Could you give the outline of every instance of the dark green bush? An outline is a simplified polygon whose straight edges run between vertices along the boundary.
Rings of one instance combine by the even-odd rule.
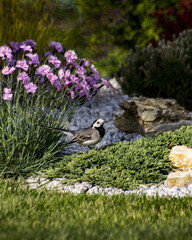
[[[182,145],[192,146],[192,127],[184,127],[174,132],[167,132],[154,137],[141,138],[134,142],[120,142],[115,145],[108,147],[102,151],[100,149],[89,151],[89,153],[81,154],[77,155],[65,156],[62,161],[54,164],[54,165],[44,172],[48,177],[67,177],[66,182],[74,182],[87,181],[95,185],[99,185],[105,187],[114,187],[126,189],[131,189],[136,187],[140,184],[145,184],[162,183],[166,178],[168,173],[173,169],[170,161],[168,158],[170,151],[170,146],[178,145]]]
[[[158,43],[157,47],[153,47],[150,43],[146,48],[140,51],[137,47],[133,50],[131,50],[126,60],[126,64],[121,64],[119,71],[121,76],[116,78],[121,85],[123,90],[127,94],[132,95],[134,94],[143,95],[147,97],[154,97],[173,98],[177,100],[177,102],[184,106],[191,111],[192,107],[192,96],[191,92],[192,86],[192,30],[188,30],[181,33],[178,38],[173,39],[173,41],[165,41],[163,40]]]

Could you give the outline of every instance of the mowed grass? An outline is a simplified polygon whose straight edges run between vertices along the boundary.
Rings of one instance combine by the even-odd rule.
[[[140,196],[132,195],[126,196],[122,195],[109,197],[98,195],[89,196],[85,194],[76,195],[59,193],[52,191],[23,189],[20,183],[16,183],[10,180],[0,180],[0,240],[13,240],[43,239],[50,240],[59,239],[86,240],[103,240],[114,239],[123,240],[127,239],[134,240],[138,239],[147,240],[152,240],[156,239],[169,240],[171,239],[178,240],[192,239],[192,197],[187,197],[178,199],[174,198],[165,198]]]

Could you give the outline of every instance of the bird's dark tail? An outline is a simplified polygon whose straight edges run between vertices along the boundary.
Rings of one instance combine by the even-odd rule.
[[[60,128],[57,128],[44,126],[44,128],[49,129],[50,129],[62,132],[63,133],[69,137],[73,137],[74,136],[73,131],[68,130]]]

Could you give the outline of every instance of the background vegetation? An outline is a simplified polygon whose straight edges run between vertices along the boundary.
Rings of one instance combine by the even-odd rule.
[[[39,47],[38,52],[45,51],[47,46],[50,41],[59,41],[68,49],[73,49],[78,52],[81,56],[94,60],[96,65],[105,76],[116,73],[118,66],[130,49],[136,45],[143,49],[150,41],[154,43],[163,38],[168,39],[173,34],[177,34],[183,30],[191,28],[191,0],[185,0],[181,1],[177,0],[160,1],[150,0],[137,1],[129,0],[108,0],[104,2],[101,0],[96,1],[68,0],[1,0],[0,5],[0,41],[1,45],[6,44],[10,41],[23,41],[27,39],[33,39]]]
[[[192,30],[186,30],[179,34],[179,36],[172,41],[159,41],[156,47],[153,47],[151,43],[145,48],[141,50],[137,47],[134,49],[130,50],[129,54],[124,64],[119,67],[120,78],[117,74],[117,79],[122,87],[123,91],[130,96],[131,95],[142,95],[148,97],[155,97],[172,98],[176,99],[178,103],[190,110],[192,110],[192,97],[191,93],[192,85]]]

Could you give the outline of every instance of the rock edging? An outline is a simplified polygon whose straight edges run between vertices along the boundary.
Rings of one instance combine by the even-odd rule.
[[[91,184],[87,182],[76,183],[72,185],[63,184],[62,181],[66,178],[57,178],[53,180],[50,181],[49,179],[38,177],[29,177],[29,178],[25,180],[24,188],[28,187],[32,189],[41,189],[43,188],[49,190],[54,190],[63,193],[79,194],[84,193],[92,195],[95,194],[107,195],[108,196],[123,194],[126,195],[131,194],[135,194],[139,195],[146,194],[146,196],[172,197],[179,197],[192,196],[192,184],[185,186],[181,188],[175,186],[175,187],[170,188],[167,186],[167,182],[165,180],[164,184],[158,185],[146,186],[148,185],[141,185],[138,189],[132,190],[124,190],[111,187],[103,188],[99,186],[94,186]]]

